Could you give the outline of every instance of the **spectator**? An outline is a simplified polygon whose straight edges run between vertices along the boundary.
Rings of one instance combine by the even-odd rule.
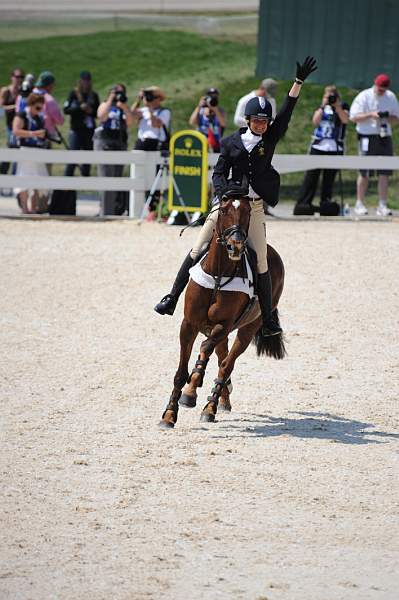
[[[124,84],[120,83],[111,88],[107,100],[101,103],[98,109],[97,115],[101,124],[96,128],[93,140],[95,150],[117,151],[123,150],[127,150],[127,129],[133,125],[133,119],[127,103],[126,88]],[[126,194],[115,191],[107,191],[102,193],[100,215],[122,215],[126,208],[125,203]],[[123,174],[123,165],[98,165],[97,171],[99,176],[104,177],[121,177]]]
[[[359,147],[359,154],[373,156],[378,155],[393,156],[392,131],[391,125],[397,122],[399,118],[399,103],[394,93],[388,89],[390,85],[390,78],[385,74],[380,74],[375,78],[373,86],[359,93],[353,101],[350,110],[350,119],[356,123],[356,129],[358,133]],[[389,170],[378,170],[378,185],[379,203],[376,211],[378,216],[387,216],[393,214],[387,205],[388,187],[388,178],[393,172]],[[354,212],[358,215],[367,215],[368,211],[364,203],[369,181],[369,170],[360,170],[357,180],[357,198]]]
[[[55,86],[55,77],[50,71],[45,71],[40,74],[33,90],[33,92],[44,96],[44,113],[45,127],[49,135],[54,137],[58,137],[57,126],[64,124],[64,117],[60,108],[52,95],[52,92]]]
[[[11,149],[15,144],[13,140],[12,129],[12,125],[15,114],[15,105],[19,90],[19,89],[24,78],[24,72],[20,69],[14,69],[11,74],[10,84],[0,89],[0,105],[5,111],[6,124],[7,146]],[[0,174],[7,174],[11,163],[5,162],[0,163]],[[15,165],[12,170],[15,174]]]
[[[321,105],[314,112],[312,122],[315,127],[310,148],[310,155],[342,155],[344,151],[344,140],[347,124],[349,120],[349,105],[341,102],[340,95],[335,85],[325,87]],[[323,172],[321,191],[320,209],[323,214],[339,214],[339,208],[337,204],[331,205],[334,182],[337,170],[333,169],[315,169],[306,172],[297,203],[294,209],[294,214],[314,214],[312,202],[315,195],[321,171]]]
[[[132,114],[135,121],[138,125],[138,138],[135,144],[135,149],[148,151],[163,150],[167,150],[169,146],[171,119],[171,111],[167,108],[160,105],[166,97],[163,91],[157,86],[152,86],[140,90],[137,100],[133,104],[131,108]],[[140,108],[141,101],[144,101],[144,106]]]
[[[92,88],[92,78],[89,71],[82,71],[76,86],[70,93],[64,105],[64,113],[70,116],[69,149],[74,150],[93,150],[93,138],[95,127],[95,121],[99,104],[99,99],[98,95]],[[68,164],[65,169],[65,176],[73,176],[76,165],[72,164]],[[90,165],[80,165],[81,176],[90,176]]]
[[[219,101],[219,91],[215,88],[209,88],[200,99],[189,120],[190,125],[194,126],[207,137],[210,151],[216,152],[220,152],[220,145],[226,122],[224,110],[218,105]]]
[[[249,100],[255,97],[265,97],[270,103],[272,107],[272,118],[274,119],[276,115],[276,105],[275,96],[277,88],[277,83],[274,79],[266,78],[259,85],[258,89],[252,91],[239,99],[234,116],[234,124],[238,127],[247,127],[247,123],[245,119],[245,108]]]
[[[26,108],[15,116],[13,122],[12,130],[15,137],[18,141],[19,146],[23,148],[45,148],[48,144],[46,138],[47,134],[44,123],[44,116],[43,114],[45,102],[43,95],[33,93],[28,96]],[[49,190],[33,190],[26,188],[16,188],[14,191],[23,213],[28,213],[47,212],[49,197]],[[18,163],[16,175],[24,176],[49,175],[45,163],[27,162]]]

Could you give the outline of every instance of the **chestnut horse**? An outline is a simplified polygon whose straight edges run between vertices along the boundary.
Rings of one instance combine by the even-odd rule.
[[[202,269],[213,277],[215,283],[213,289],[205,288],[190,279],[185,295],[184,316],[180,330],[180,362],[174,378],[174,387],[160,423],[162,428],[172,428],[177,421],[179,404],[188,407],[195,407],[197,397],[197,388],[202,386],[207,363],[214,349],[218,357],[219,369],[217,379],[201,415],[201,421],[214,422],[218,406],[222,410],[231,410],[230,399],[231,384],[230,377],[236,360],[248,347],[252,339],[256,345],[258,356],[264,354],[281,360],[285,355],[284,341],[282,334],[263,338],[261,332],[262,321],[258,302],[256,296],[251,303],[247,293],[239,291],[224,291],[222,287],[240,273],[239,268],[243,261],[246,246],[250,215],[250,200],[246,198],[235,199],[227,198],[222,201],[219,207],[217,225],[207,254],[202,263]],[[277,306],[283,290],[284,280],[284,267],[281,257],[272,247],[268,245],[268,265],[272,280],[273,304],[276,319],[278,320]],[[188,370],[188,365],[194,342],[199,332],[206,336],[200,347],[200,354],[190,376]],[[228,346],[228,335],[236,328],[238,333],[229,352]],[[182,387],[186,384],[182,394]]]

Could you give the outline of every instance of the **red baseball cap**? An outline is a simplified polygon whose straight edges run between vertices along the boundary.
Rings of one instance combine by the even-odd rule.
[[[388,75],[384,74],[381,74],[377,75],[374,81],[374,84],[380,87],[388,88],[390,85],[390,79]]]

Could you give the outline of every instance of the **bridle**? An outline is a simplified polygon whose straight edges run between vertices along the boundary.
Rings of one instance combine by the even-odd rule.
[[[234,241],[241,242],[241,246],[239,252],[238,259],[240,259],[245,251],[248,235],[246,231],[238,224],[228,227],[222,231],[218,230],[219,223],[219,219],[218,217],[216,233],[217,231],[216,243],[221,245],[225,247],[230,258],[232,258],[234,254],[235,249],[233,244],[231,244],[231,240],[234,239]],[[221,207],[219,207],[219,218],[221,214]]]

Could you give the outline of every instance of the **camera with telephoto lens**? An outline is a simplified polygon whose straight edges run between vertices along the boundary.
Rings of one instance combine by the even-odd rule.
[[[328,96],[328,102],[330,105],[335,103],[336,102],[338,98],[337,94],[333,93]]]
[[[128,99],[124,91],[122,90],[115,89],[111,90],[113,91],[115,95],[113,100],[113,104],[117,104],[118,102],[125,103],[126,103]]]

